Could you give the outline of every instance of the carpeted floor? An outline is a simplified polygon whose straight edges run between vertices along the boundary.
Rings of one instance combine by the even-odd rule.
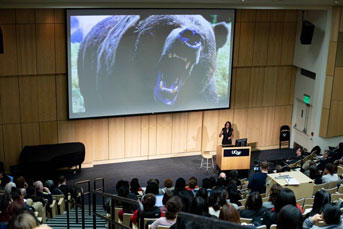
[[[195,156],[161,159],[141,161],[109,164],[103,165],[97,165],[92,168],[88,168],[82,169],[81,173],[77,174],[67,174],[68,183],[73,184],[77,181],[88,179],[92,181],[96,178],[105,178],[105,191],[111,193],[115,193],[115,183],[121,179],[130,181],[133,178],[138,178],[141,186],[146,186],[147,180],[152,178],[159,179],[161,183],[167,178],[172,178],[174,181],[181,176],[187,180],[189,177],[193,176],[197,177],[199,184],[201,184],[201,180],[207,177],[213,176],[217,176],[216,171],[212,170],[207,171],[204,169],[200,169],[201,155]],[[252,170],[255,160],[259,161],[268,160],[268,161],[285,159],[295,155],[295,151],[292,149],[283,149],[281,150],[274,150],[256,151],[252,152],[251,163],[251,169],[242,173],[245,178],[248,174],[250,178],[254,171]]]

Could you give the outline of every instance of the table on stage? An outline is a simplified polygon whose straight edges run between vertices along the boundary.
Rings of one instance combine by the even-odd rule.
[[[219,145],[217,148],[216,161],[216,163],[220,170],[235,170],[250,169],[251,148],[250,146],[246,146],[240,147],[230,146],[226,147],[226,146]]]

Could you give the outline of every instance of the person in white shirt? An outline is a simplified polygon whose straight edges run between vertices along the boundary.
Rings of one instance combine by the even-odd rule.
[[[324,173],[327,175],[323,175],[322,178],[323,183],[329,183],[334,181],[338,181],[339,179],[338,175],[334,173],[334,167],[332,163],[327,163],[325,166]]]
[[[159,226],[171,226],[175,224],[177,215],[178,213],[182,208],[182,203],[181,199],[177,196],[172,196],[174,197],[170,198],[166,204],[167,212],[166,210],[165,217],[161,217],[152,223],[151,226],[152,229],[156,229],[158,225]]]

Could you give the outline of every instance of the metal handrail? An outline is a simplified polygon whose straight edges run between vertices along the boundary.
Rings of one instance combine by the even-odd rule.
[[[94,181],[94,185],[93,192],[94,190],[96,191],[100,191],[105,192],[104,179],[105,178],[96,178]],[[97,188],[97,184],[100,180],[102,183],[101,187]],[[105,198],[103,195],[102,200],[103,206],[105,203]]]
[[[77,207],[79,207],[81,208],[82,228],[85,229],[85,220],[84,199],[84,192],[82,187],[77,187],[72,185],[68,185],[69,187],[74,188],[75,192],[81,194],[78,196],[76,196],[81,198],[81,203],[79,203],[76,201],[75,205],[76,223],[78,223],[78,218]],[[69,198],[69,192],[65,202],[66,206],[67,216],[67,228],[69,229],[70,227],[70,223],[69,208],[69,204],[73,203],[72,198],[70,201]]]
[[[87,184],[88,189],[87,191],[83,193],[83,195],[87,195],[89,196],[88,199],[88,214],[91,215],[91,184],[90,180],[82,180],[84,181],[75,182],[75,186],[77,187],[83,185],[83,184]],[[76,209],[76,214],[77,212],[77,207]]]

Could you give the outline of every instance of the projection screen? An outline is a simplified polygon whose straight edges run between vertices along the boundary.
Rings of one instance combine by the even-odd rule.
[[[156,113],[230,108],[230,99],[233,44],[235,10],[207,9],[202,10],[186,9],[86,9],[78,10],[67,10],[68,91],[69,113],[70,119]]]

